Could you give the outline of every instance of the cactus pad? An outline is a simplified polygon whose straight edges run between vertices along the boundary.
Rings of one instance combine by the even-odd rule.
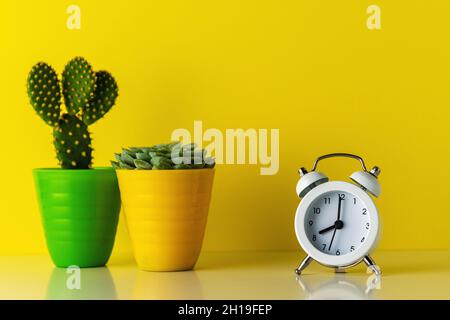
[[[83,113],[83,120],[88,126],[104,116],[111,108],[115,103],[116,99],[118,95],[118,87],[116,81],[110,73],[106,71],[100,71],[96,73],[96,86],[93,98],[90,102],[86,107]]]
[[[91,66],[84,58],[76,57],[67,64],[62,74],[62,84],[64,99],[67,110],[70,114],[75,115],[86,107],[92,99],[95,88],[96,76]]]
[[[45,63],[41,62],[33,66],[28,76],[27,83],[27,90],[30,102],[37,113],[48,125],[52,126],[56,125],[60,115],[60,106],[61,102],[60,83],[56,73],[52,67]]]
[[[59,121],[53,132],[54,138],[54,144],[58,159],[62,168],[71,169],[87,169],[90,167],[92,160],[92,156],[91,139],[86,124],[76,116],[68,114],[64,114]]]

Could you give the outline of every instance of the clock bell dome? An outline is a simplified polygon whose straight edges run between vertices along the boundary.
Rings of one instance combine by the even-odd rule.
[[[315,187],[323,183],[328,182],[329,178],[322,173],[320,172],[312,171],[308,173],[306,169],[302,167],[302,168],[299,169],[300,179],[297,184],[296,189],[297,194],[300,198],[304,197],[307,193]]]

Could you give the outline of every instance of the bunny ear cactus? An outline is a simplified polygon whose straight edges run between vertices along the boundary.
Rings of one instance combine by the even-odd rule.
[[[96,83],[96,76],[91,66],[84,58],[76,57],[67,64],[62,74],[62,82],[65,105],[69,114],[75,115],[87,106],[93,97]]]
[[[30,103],[40,117],[50,126],[55,126],[60,116],[61,94],[61,89],[60,82],[54,69],[47,64],[42,62],[40,62],[33,67],[28,75],[27,88]]]
[[[118,86],[111,74],[106,71],[95,72],[90,65],[84,58],[76,57],[67,64],[62,74],[61,83],[54,69],[44,62],[37,63],[30,71],[27,82],[27,90],[30,102],[37,113],[47,124],[53,127],[54,144],[59,162],[62,168],[69,169],[87,169],[91,167],[92,161],[92,154],[91,139],[88,127],[107,113],[115,103],[118,95]],[[64,97],[65,109],[61,107],[61,96]]]
[[[57,125],[54,129],[54,143],[58,160],[63,168],[88,168],[91,164],[92,155],[91,140],[87,125],[76,116],[68,114],[64,114],[58,121]]]
[[[111,108],[115,103],[116,99],[118,95],[118,88],[117,84],[115,80],[109,72],[105,71],[96,72],[96,87],[94,92],[93,97],[89,104],[85,109],[83,113],[83,120],[88,126],[104,116]]]

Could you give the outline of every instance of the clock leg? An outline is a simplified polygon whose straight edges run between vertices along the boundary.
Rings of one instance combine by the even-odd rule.
[[[303,260],[298,267],[298,268],[295,269],[295,273],[298,275],[300,275],[305,268],[313,261],[312,257],[308,256],[306,256]]]
[[[343,268],[339,267],[335,267],[335,273],[346,273],[346,270]]]
[[[374,275],[380,276],[381,274],[381,270],[376,264],[372,258],[368,255],[366,256],[365,256],[363,260],[364,262],[367,266],[369,268],[376,274]]]

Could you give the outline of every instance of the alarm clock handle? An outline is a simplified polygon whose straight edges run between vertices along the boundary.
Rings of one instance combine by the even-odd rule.
[[[330,154],[322,155],[315,160],[313,167],[311,171],[315,171],[317,169],[318,163],[322,160],[329,158],[336,157],[343,157],[352,158],[357,160],[360,162],[363,169],[366,173],[368,171],[366,167],[363,159],[359,156],[353,154],[345,153],[332,153]]]

